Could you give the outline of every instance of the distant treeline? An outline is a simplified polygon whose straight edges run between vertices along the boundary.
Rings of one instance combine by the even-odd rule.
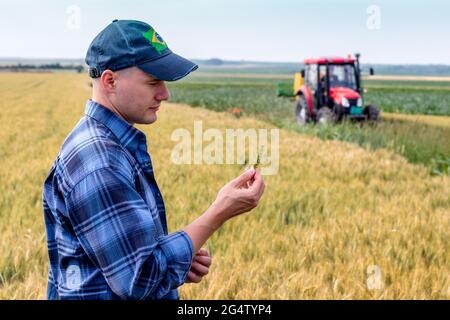
[[[83,72],[85,68],[81,65],[63,65],[59,63],[43,64],[39,65],[31,64],[24,64],[18,63],[20,64],[8,65],[0,65],[0,71],[12,71],[16,72],[25,71],[41,71],[64,70],[71,70],[75,71],[79,73]]]
[[[243,61],[230,61],[215,58],[204,60],[196,59],[192,60],[199,65],[202,72],[246,73],[292,74],[301,70],[305,66],[300,62],[265,62]],[[421,76],[450,76],[450,65],[434,64],[424,65],[406,64],[402,65],[398,64],[372,64],[362,62],[363,73],[368,73],[369,68],[373,67],[376,75],[398,75]],[[80,73],[84,71],[86,67],[83,63],[82,59],[66,61],[64,64],[56,61],[48,61],[30,60],[23,63],[11,60],[7,61],[0,59],[0,71],[27,72],[70,70]]]
[[[371,65],[367,64],[366,66],[374,67],[376,74],[387,75],[400,75],[423,76],[450,76],[450,65],[393,65],[375,64]]]
[[[302,62],[295,63],[283,62],[263,62],[241,61],[228,61],[215,58],[214,59],[202,60],[193,60],[199,65],[201,70],[205,72],[234,72],[269,73],[291,74],[300,70],[305,67]],[[425,65],[407,64],[375,64],[365,63],[362,61],[363,72],[368,72],[369,68],[373,67],[377,75],[398,75],[421,76],[450,76],[450,65],[434,64]]]

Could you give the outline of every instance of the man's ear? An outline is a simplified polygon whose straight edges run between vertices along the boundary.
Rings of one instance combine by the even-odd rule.
[[[116,84],[117,78],[117,74],[114,72],[108,69],[104,71],[101,76],[100,81],[104,89],[108,91],[114,91]]]

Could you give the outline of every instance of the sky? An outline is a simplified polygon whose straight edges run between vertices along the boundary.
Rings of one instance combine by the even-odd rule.
[[[92,39],[114,19],[131,19],[144,21],[152,25],[168,44],[171,50],[187,58],[196,59],[218,58],[228,60],[299,62],[308,57],[327,56],[346,56],[350,53],[361,52],[363,62],[372,63],[415,64],[450,64],[450,0],[370,0],[317,0],[313,1],[273,0],[178,0],[150,1],[128,0],[124,1],[106,0],[91,1],[61,0],[34,1],[30,0],[2,0],[0,4],[0,57],[43,58],[83,58]]]

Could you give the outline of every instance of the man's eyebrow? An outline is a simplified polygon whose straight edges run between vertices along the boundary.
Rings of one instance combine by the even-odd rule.
[[[149,78],[148,77],[147,82],[159,82],[163,80],[161,80],[156,78],[150,77],[152,78]]]
[[[143,73],[144,76],[147,81],[159,81],[159,79],[152,75],[148,73]]]

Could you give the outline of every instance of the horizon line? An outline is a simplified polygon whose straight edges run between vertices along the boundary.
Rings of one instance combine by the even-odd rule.
[[[303,64],[303,61],[301,60],[297,62],[295,61],[276,61],[254,60],[244,60],[246,59],[238,60],[231,60],[215,57],[209,58],[187,58],[190,60],[205,61],[217,59],[226,62],[235,62],[262,63],[274,63],[297,64]],[[382,62],[360,62],[363,64],[386,65],[395,65],[410,66],[414,65],[423,66],[449,66],[450,68],[450,63],[438,63],[424,62],[404,63]],[[81,60],[84,62],[85,58],[77,58],[73,57],[65,58],[57,57],[59,58],[51,57],[22,57],[0,56],[0,60]],[[336,57],[341,57],[337,55]]]

